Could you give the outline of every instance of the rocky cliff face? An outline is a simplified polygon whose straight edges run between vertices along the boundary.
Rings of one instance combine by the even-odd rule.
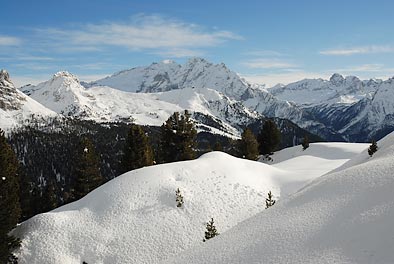
[[[17,110],[21,109],[22,105],[26,101],[26,97],[22,94],[20,92],[19,93],[10,79],[9,73],[5,70],[1,69],[3,70],[0,70],[0,109],[2,109],[6,111],[9,110]]]
[[[41,118],[45,118],[51,116],[56,116],[56,114],[20,91],[21,90],[16,89],[10,78],[10,76],[6,70],[0,70],[0,129],[7,130],[12,128],[23,123],[26,119],[30,119],[34,116],[35,119]]]

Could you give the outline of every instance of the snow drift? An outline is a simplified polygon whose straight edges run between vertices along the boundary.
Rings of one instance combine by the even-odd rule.
[[[394,230],[392,226],[394,215],[394,179],[392,174],[394,167],[394,133],[378,142],[379,150],[373,157],[369,157],[366,150],[343,165],[335,171],[317,179],[289,198],[281,200],[273,207],[245,221],[218,237],[187,252],[183,252],[177,258],[164,263],[298,263],[394,263],[394,257],[393,247],[394,241]]]
[[[213,216],[219,232],[223,233],[244,220],[264,210],[266,193],[271,190],[276,199],[294,191],[325,171],[317,171],[302,180],[298,179],[299,172],[293,166],[290,170],[275,168],[281,163],[270,165],[236,158],[220,152],[211,152],[196,160],[153,166],[129,172],[107,183],[76,202],[59,208],[51,212],[39,215],[23,223],[17,228],[16,233],[22,240],[22,247],[19,255],[20,263],[80,263],[84,260],[88,263],[158,263],[178,254],[185,250],[202,244],[206,223]],[[181,190],[185,203],[183,208],[176,208],[175,191],[178,187]],[[344,144],[343,151],[357,152],[354,147],[358,144]],[[330,166],[334,169],[349,159],[342,159],[337,163]],[[288,157],[295,155],[296,149],[291,148]],[[314,149],[312,143],[310,149]],[[321,159],[323,164],[325,159]]]

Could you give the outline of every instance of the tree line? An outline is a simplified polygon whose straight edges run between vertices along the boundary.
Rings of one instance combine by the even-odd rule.
[[[8,232],[15,226],[17,222],[25,220],[36,214],[48,211],[62,205],[79,199],[107,181],[125,172],[147,166],[163,163],[194,159],[201,153],[197,143],[197,132],[189,112],[176,112],[170,116],[157,131],[146,127],[134,124],[128,125],[121,123],[113,125],[109,128],[101,124],[98,131],[96,123],[89,121],[81,123],[77,120],[53,120],[45,125],[34,124],[25,126],[22,131],[12,131],[7,141],[3,132],[0,133],[0,196],[1,210],[0,221],[7,221],[8,225],[0,225],[0,244],[1,263],[16,261],[11,252],[18,244],[18,240],[8,236]],[[267,120],[262,127],[260,133],[257,138],[249,128],[244,129],[241,140],[233,140],[217,137],[213,143],[208,141],[209,150],[216,150],[225,151],[233,155],[253,160],[257,159],[259,153],[269,155],[277,148],[281,138],[280,131],[272,120]],[[60,147],[61,151],[50,152]],[[107,139],[114,138],[113,142]],[[30,147],[32,151],[26,152]]]

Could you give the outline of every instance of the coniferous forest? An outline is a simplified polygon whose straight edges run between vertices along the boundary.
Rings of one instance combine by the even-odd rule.
[[[78,162],[80,162],[81,138],[86,138],[93,144],[101,179],[100,184],[112,179],[126,171],[151,164],[156,164],[165,162],[182,160],[194,158],[206,152],[218,149],[238,157],[245,157],[242,140],[236,140],[206,132],[196,133],[194,126],[186,112],[173,114],[162,127],[132,125],[120,122],[114,123],[98,123],[91,121],[64,118],[60,119],[54,118],[44,123],[40,120],[33,120],[23,126],[11,131],[8,136],[8,140],[14,151],[20,163],[19,171],[20,179],[20,200],[22,211],[21,220],[25,220],[39,213],[45,212],[80,198],[81,194],[75,195],[75,187],[78,182]],[[288,131],[282,138],[279,148],[293,145],[295,138],[299,142],[303,137],[305,131]],[[264,122],[250,126],[256,138]],[[125,163],[129,159],[134,156],[139,156],[145,155],[143,160]],[[177,145],[178,149],[174,155],[168,155],[172,152],[171,144]],[[127,149],[137,148],[140,153],[127,153]],[[309,135],[312,141],[320,140],[315,135]],[[128,146],[126,145],[142,143],[147,146]],[[177,131],[179,137],[174,137],[173,131]],[[286,124],[288,130],[292,127]],[[187,129],[191,133],[184,133]]]

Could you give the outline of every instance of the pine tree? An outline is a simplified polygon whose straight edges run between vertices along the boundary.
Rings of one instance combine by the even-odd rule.
[[[176,199],[177,207],[182,207],[182,206],[184,203],[183,196],[182,196],[180,191],[179,188],[177,188],[176,193]]]
[[[378,148],[377,143],[375,140],[372,140],[370,147],[368,149],[368,154],[372,157],[375,152],[377,152]]]
[[[223,151],[223,149],[222,144],[218,141],[216,141],[213,147],[213,150],[216,151]]]
[[[161,127],[160,150],[160,158],[161,162],[170,162],[194,159],[195,157],[196,138],[197,132],[187,110],[185,110],[184,114],[180,114],[179,112],[175,112]]]
[[[73,193],[73,198],[77,200],[81,198],[99,186],[103,183],[103,178],[101,175],[99,168],[99,159],[97,155],[93,144],[89,138],[84,137],[80,143],[77,155],[76,167],[75,171],[76,177]]]
[[[21,210],[21,214],[20,221],[24,221],[28,219],[35,214],[34,207],[33,209],[32,202],[33,198],[32,194],[33,186],[32,181],[27,175],[23,167],[19,165],[19,172],[18,170],[19,180],[19,198]]]
[[[210,219],[212,220],[208,222],[206,227],[207,231],[205,231],[205,239],[204,237],[203,242],[212,238],[220,234],[217,231],[216,227],[215,227],[213,218]]]
[[[258,149],[258,143],[252,131],[248,128],[246,128],[242,134],[242,138],[240,144],[240,148],[242,157],[243,157],[250,160],[257,160],[259,152]]]
[[[281,135],[280,131],[276,125],[273,121],[268,119],[265,122],[258,137],[258,141],[260,149],[260,153],[264,155],[269,154],[267,155],[272,155],[273,153],[276,149],[279,144],[281,139]]]
[[[267,209],[275,204],[276,200],[273,199],[273,196],[270,190],[268,193],[268,198],[266,198],[266,208],[264,209]]]
[[[3,131],[0,128],[0,263],[17,263],[17,259],[12,252],[19,247],[19,239],[9,235],[10,231],[15,228],[21,213],[19,201],[19,181],[17,171],[18,173],[18,162],[13,151],[7,142]]]
[[[124,149],[124,153],[121,164],[121,172],[124,173],[128,171],[147,166],[153,165],[154,157],[153,150],[149,142],[149,138],[148,137],[143,130],[142,127],[135,124],[132,124],[128,133]]]
[[[42,210],[43,212],[47,212],[57,208],[58,204],[57,196],[56,191],[56,185],[53,180],[49,180],[43,192],[42,198],[43,204],[44,202]]]
[[[304,151],[308,148],[309,148],[309,139],[307,135],[305,135],[302,142],[302,146]]]

